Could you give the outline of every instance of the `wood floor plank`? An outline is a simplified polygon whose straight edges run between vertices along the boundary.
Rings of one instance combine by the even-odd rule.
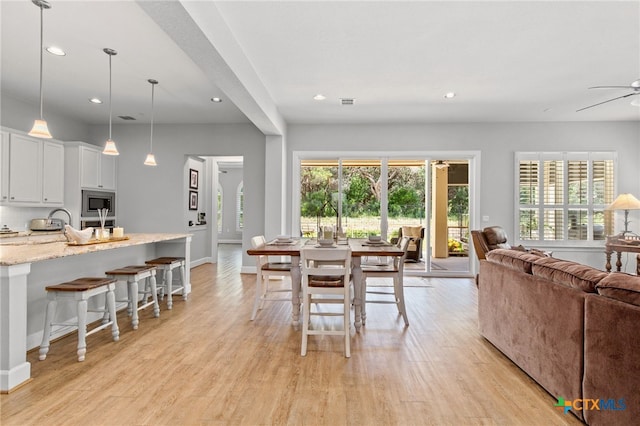
[[[472,279],[429,278],[426,286],[405,288],[410,327],[406,327],[392,305],[369,304],[366,325],[359,334],[352,328],[352,358],[343,357],[343,342],[339,336],[310,337],[307,357],[300,357],[300,333],[290,326],[291,308],[287,303],[267,303],[254,322],[250,319],[256,275],[239,274],[241,257],[239,246],[220,245],[219,264],[206,264],[192,269],[192,294],[186,302],[177,296],[170,312],[162,302],[160,318],[154,318],[151,310],[140,311],[140,329],[132,330],[125,312],[119,312],[120,341],[112,342],[108,330],[89,336],[86,362],[75,361],[76,334],[53,342],[46,361],[38,361],[37,349],[28,354],[34,381],[0,398],[0,423],[4,425],[214,425],[301,424],[328,425],[581,425],[575,417],[553,409],[554,399],[477,333],[477,292]]]

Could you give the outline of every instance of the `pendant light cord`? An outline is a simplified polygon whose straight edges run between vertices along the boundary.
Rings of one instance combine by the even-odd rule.
[[[44,9],[42,5],[40,5],[40,64],[40,119],[43,120],[43,11]]]
[[[152,148],[153,141],[153,137],[154,117],[154,94],[155,84],[151,82],[152,89],[151,108],[152,106],[151,117],[151,121],[150,142],[150,153],[154,152],[153,151],[153,146]]]
[[[111,66],[112,58],[112,54],[108,54],[109,58],[109,109],[110,107],[109,116],[109,140],[112,140],[112,64]]]

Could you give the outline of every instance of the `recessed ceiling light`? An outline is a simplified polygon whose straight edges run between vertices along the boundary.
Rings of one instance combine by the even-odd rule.
[[[61,48],[54,46],[50,46],[46,48],[46,51],[54,55],[59,56],[65,56],[66,54]]]
[[[222,101],[222,99],[218,97],[213,97],[212,99],[211,97],[211,102],[217,103],[221,103]]]
[[[100,104],[104,103],[98,98],[94,97],[89,99],[89,102],[96,104]]]
[[[449,92],[444,95],[444,98],[449,99],[451,99],[455,97],[456,95],[457,94],[453,92]]]
[[[325,100],[327,98],[323,95],[321,94],[316,94],[313,98],[314,100],[319,101]]]

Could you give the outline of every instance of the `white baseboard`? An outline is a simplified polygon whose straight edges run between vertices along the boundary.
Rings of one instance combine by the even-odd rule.
[[[218,242],[218,244],[242,244],[242,240],[230,239],[219,239]]]
[[[211,257],[204,257],[204,258],[193,260],[190,263],[190,268],[193,268],[201,265],[207,263],[214,263],[213,258]]]
[[[254,274],[254,276],[257,272],[257,270],[256,266],[242,266],[241,269],[240,273],[243,274]]]

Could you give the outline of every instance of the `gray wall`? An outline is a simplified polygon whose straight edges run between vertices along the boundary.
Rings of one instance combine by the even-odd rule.
[[[26,132],[30,131],[36,118],[39,118],[39,104],[29,104],[10,96],[5,93],[0,93],[0,125],[14,129]],[[85,141],[89,136],[90,126],[79,122],[71,118],[58,114],[54,111],[48,110],[45,102],[43,114],[53,138],[62,141]]]
[[[202,125],[173,125],[167,124],[155,125],[153,146],[158,167],[149,167],[142,165],[149,147],[149,125],[115,125],[112,134],[120,152],[118,168],[118,209],[119,223],[129,232],[190,232],[185,219],[186,195],[188,191],[184,165],[188,156],[244,156],[244,186],[245,206],[243,246],[249,248],[251,236],[264,233],[264,210],[265,136],[250,124]],[[206,233],[197,232],[192,247],[192,259],[198,259],[211,256],[211,231],[215,232],[215,224],[209,224]],[[91,128],[91,141],[102,141],[108,130],[104,125]],[[244,253],[242,265],[253,265],[255,260]],[[204,201],[201,194],[200,202],[208,202],[207,218],[213,217],[210,207],[210,198]]]
[[[617,192],[630,192],[640,196],[640,174],[637,166],[640,160],[640,122],[571,122],[567,123],[500,123],[482,124],[478,123],[407,125],[289,125],[287,135],[289,168],[292,162],[292,152],[297,151],[335,151],[337,156],[342,151],[389,151],[393,152],[412,151],[481,151],[480,170],[481,174],[479,215],[489,215],[491,224],[503,225],[514,236],[514,152],[519,151],[586,151],[613,150],[618,152],[618,171]],[[579,260],[601,268],[605,265],[602,250],[556,249],[557,257]],[[640,233],[640,212],[632,212],[632,231]],[[291,215],[291,202],[289,197],[287,212]],[[287,193],[291,195],[291,184],[288,182]]]
[[[567,123],[496,123],[486,124],[466,123],[410,125],[289,125],[286,150],[288,173],[290,177],[293,151],[395,151],[481,151],[480,214],[490,216],[492,223],[503,225],[514,233],[514,151],[562,151],[613,150],[618,152],[618,192],[640,193],[640,122],[572,122]],[[243,247],[248,247],[251,236],[265,233],[265,137],[251,124],[205,125],[156,125],[154,132],[154,150],[159,166],[153,169],[142,164],[148,149],[148,125],[127,124],[114,126],[113,136],[121,153],[118,163],[119,222],[130,232],[187,232],[184,212],[186,180],[184,165],[188,156],[244,156],[245,224]],[[88,126],[65,117],[60,117],[44,110],[54,137],[61,140],[77,140],[102,145],[108,133],[107,126]],[[3,95],[0,125],[16,129],[30,128],[37,108]],[[558,257],[575,258],[602,268],[602,251],[580,254],[579,250],[559,250]],[[212,225],[194,241],[193,259],[210,255],[211,232],[216,228]],[[287,181],[286,227],[291,228],[291,183]],[[631,212],[631,230],[640,233],[640,212]],[[244,254],[243,265],[253,266],[253,259]],[[212,211],[207,211],[207,218],[213,218]]]

